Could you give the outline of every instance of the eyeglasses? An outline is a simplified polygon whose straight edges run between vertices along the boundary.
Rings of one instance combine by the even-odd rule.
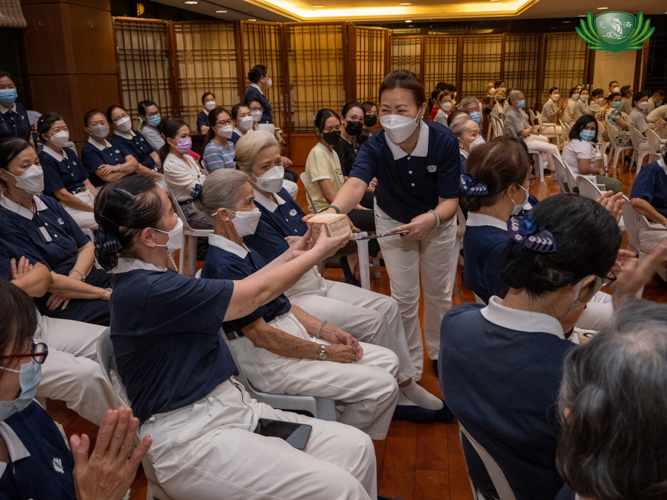
[[[48,354],[48,346],[44,343],[35,343],[33,340],[32,344],[31,353],[29,354],[23,354],[4,356],[0,356],[0,359],[23,358],[33,358],[37,364],[43,364]]]
[[[596,278],[601,280],[602,286],[603,287],[609,286],[617,280],[617,277],[614,272],[610,270],[610,272],[603,278],[596,277]]]
[[[216,125],[221,127],[224,126],[230,125],[232,122],[232,120],[230,119],[226,119],[228,120],[216,122]]]

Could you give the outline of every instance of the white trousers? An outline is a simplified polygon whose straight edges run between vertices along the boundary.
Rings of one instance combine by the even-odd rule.
[[[232,342],[241,369],[253,385],[265,393],[303,395],[327,398],[346,406],[338,421],[365,431],[372,439],[385,440],[398,398],[398,387],[395,377],[398,371],[398,360],[395,354],[385,348],[361,342],[364,353],[359,361],[350,364],[310,359],[298,359],[277,355],[265,349],[255,347],[246,336]],[[316,342],[292,313],[288,313],[268,322],[272,327],[304,340]]]
[[[239,383],[232,378],[216,387],[207,397],[188,407],[152,417],[140,427],[140,436],[150,434],[154,442],[147,454],[154,466],[159,483],[171,498],[190,498],[200,500],[339,500],[376,499],[377,494],[375,453],[371,438],[356,428],[336,422],[323,421],[293,413],[280,411],[253,400]],[[312,425],[312,433],[304,451],[297,450],[279,438],[267,438],[254,433],[260,418],[274,419]]]
[[[667,240],[667,230],[664,231],[660,230],[651,230],[643,227],[639,229],[638,234],[640,242],[641,251],[645,253],[650,253],[663,241]]]
[[[533,135],[529,135],[524,141],[529,149],[541,152],[545,154],[548,163],[551,169],[555,171],[554,162],[553,157],[561,158],[558,148],[555,144],[550,143],[548,138],[544,136]]]
[[[96,348],[98,339],[106,327],[81,322],[42,316],[38,314],[38,324],[35,339],[48,345],[49,353],[42,367],[42,375],[36,396],[64,401],[69,408],[96,425],[100,425],[107,410],[116,408],[118,404],[97,360]]]
[[[424,291],[424,337],[427,351],[431,360],[437,360],[439,355],[440,341],[440,327],[444,314],[451,308],[452,290],[452,281],[455,277],[456,270],[452,268],[452,253],[454,249],[456,233],[456,219],[452,218],[433,230],[422,240],[407,239],[399,236],[378,239],[390,280],[391,296],[397,301],[404,325],[413,362],[417,371],[415,379],[420,380],[423,369],[423,351],[421,330],[419,320],[420,276],[421,272],[421,286]],[[378,233],[387,232],[403,224],[392,219],[376,205],[375,210],[376,229]]]
[[[284,180],[283,182],[283,186],[290,195],[292,198],[296,200],[298,194],[299,188],[297,184],[293,182],[288,180]]]
[[[292,303],[318,319],[324,320],[345,330],[360,341],[388,348],[397,355],[399,361],[398,384],[410,379],[418,381],[416,368],[408,346],[406,332],[397,301],[391,297],[347,284],[324,279],[315,266],[311,271],[307,272],[286,294]]]
[[[96,229],[98,225],[94,217],[94,213],[72,208],[63,204],[62,205],[68,213],[74,220],[81,229]],[[82,201],[94,207],[95,198],[90,191],[83,191],[85,192],[80,192],[74,195]]]
[[[587,304],[575,326],[581,329],[594,331],[598,331],[608,326],[614,311],[612,303],[612,296],[603,292],[597,292]]]

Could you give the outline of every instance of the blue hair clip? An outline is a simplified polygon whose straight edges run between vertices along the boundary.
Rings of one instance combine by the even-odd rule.
[[[96,252],[104,255],[117,254],[123,247],[117,237],[105,232],[101,226],[95,231],[94,238],[94,244]]]
[[[486,184],[475,177],[467,173],[463,173],[460,177],[460,185],[462,190],[466,195],[471,196],[483,196],[488,195],[488,188]]]
[[[521,247],[539,253],[547,254],[556,252],[556,243],[552,233],[546,230],[540,230],[538,222],[534,220],[530,214],[523,216],[512,216],[508,221],[507,226],[509,237],[517,244]],[[519,253],[520,249],[515,246],[514,253]]]
[[[200,197],[203,191],[202,185],[198,183],[197,183],[190,194],[190,196],[194,199],[196,199]]]

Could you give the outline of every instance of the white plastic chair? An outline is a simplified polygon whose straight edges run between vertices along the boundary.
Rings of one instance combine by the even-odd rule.
[[[610,144],[609,142],[599,142],[593,144],[596,152],[596,157],[595,155],[596,160],[602,158],[604,167],[607,168],[608,166],[608,155],[606,151]]]
[[[463,426],[459,421],[459,433],[462,443],[464,436],[472,446],[479,457],[482,461],[498,495],[498,500],[517,500],[501,468],[498,464],[482,445],[479,444]],[[473,494],[480,497],[476,492],[476,488],[471,480],[471,486],[473,490]]]
[[[130,402],[117,370],[113,346],[110,336],[110,330],[108,327],[98,339],[97,348],[97,356],[104,375],[114,394],[121,406],[127,407],[131,407]],[[159,484],[157,478],[154,468],[147,455],[143,457],[142,462],[143,468],[148,482],[146,500],[173,500],[162,489]],[[139,432],[135,438],[135,444],[139,443]]]
[[[179,274],[183,274],[186,244],[188,247],[188,270],[189,276],[193,276],[195,273],[197,257],[197,238],[200,237],[208,238],[208,235],[213,233],[213,229],[208,230],[204,229],[195,229],[191,228],[184,214],[180,205],[177,201],[170,188],[168,188],[170,196],[174,202],[173,204],[176,213],[183,223],[183,241],[181,249],[179,253]]]
[[[623,151],[631,151],[635,148],[632,146],[616,146],[616,141],[618,133],[615,127],[612,125],[607,127],[607,130],[613,150],[613,154],[612,167],[615,169],[617,165],[620,155]]]
[[[561,194],[571,192],[568,185],[566,185],[567,176],[566,169],[564,164],[560,158],[554,157],[555,174],[559,185],[559,193]]]
[[[550,123],[544,123],[541,117],[541,114],[537,113],[536,112],[535,117],[539,124],[540,130],[540,134],[550,139],[555,139],[557,147],[562,151],[562,126],[560,134],[558,131],[558,125]]]
[[[661,156],[661,149],[665,144],[665,140],[660,138],[656,132],[650,129],[646,129],[646,137],[648,142],[649,152],[649,161],[657,161]]]
[[[493,129],[494,134],[494,138],[502,137],[506,135],[504,129],[503,123],[501,119],[498,117],[491,114],[490,117]]]
[[[304,186],[305,191],[309,207],[309,213],[313,214],[317,214],[318,213],[311,195],[307,187],[306,180],[306,172],[301,172],[300,177],[301,181]]]
[[[603,194],[603,191],[599,188],[597,184],[590,179],[589,176],[585,176],[579,175],[576,180],[578,189],[581,196],[595,200]]]
[[[630,125],[630,135],[634,150],[632,157],[633,163],[636,159],[637,173],[639,173],[643,164],[644,157],[649,155],[650,153],[648,142],[636,128]],[[632,162],[631,167],[632,169]]]

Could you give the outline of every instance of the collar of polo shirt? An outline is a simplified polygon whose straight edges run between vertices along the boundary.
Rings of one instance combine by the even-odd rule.
[[[469,156],[469,152],[465,151],[464,149],[460,148],[460,154],[466,158],[466,160]]]
[[[251,87],[253,87],[257,89],[260,93],[261,94],[263,95],[262,89],[255,83],[251,83],[250,86]]]
[[[49,147],[45,145],[43,147],[43,151],[56,160],[56,161],[60,162],[64,159],[62,158],[68,159],[65,149],[66,148],[61,148],[63,154],[59,154]]]
[[[122,257],[118,259],[117,266],[111,270],[111,273],[116,274],[120,274],[129,272],[133,270],[143,270],[158,271],[162,272],[166,271],[166,268],[162,268],[153,264],[144,261],[139,259],[131,258],[122,258]]]
[[[262,205],[266,209],[273,213],[279,205],[283,205],[287,202],[283,199],[277,194],[274,194],[275,200],[276,198],[277,203],[263,195],[263,194],[254,189],[255,201]]]
[[[97,148],[98,150],[102,151],[113,146],[109,143],[109,141],[105,139],[105,144],[104,146],[102,145],[91,137],[90,136],[87,142],[91,144]]]
[[[466,227],[474,227],[489,226],[497,228],[502,230],[507,231],[507,223],[502,221],[495,217],[484,214],[469,212],[467,221],[466,222]]]
[[[114,134],[119,136],[128,140],[132,140],[132,139],[135,135],[133,131],[131,130],[128,132],[122,132],[118,130],[116,130],[115,129]]]
[[[429,127],[422,121],[420,124],[420,130],[418,142],[413,152],[408,156],[422,157],[426,157],[428,153],[429,131]],[[392,153],[394,160],[398,160],[409,155],[401,147],[393,143],[385,133],[386,142]]]
[[[12,107],[8,108],[0,106],[0,112],[1,114],[5,114],[10,111],[17,113],[17,108],[16,103],[13,103]]]
[[[482,316],[488,321],[503,328],[529,333],[534,332],[542,332],[554,335],[561,339],[565,339],[561,323],[555,318],[546,314],[527,311],[523,311],[502,306],[500,303],[502,299],[496,296],[492,296],[489,301],[489,304],[481,310]]]
[[[13,431],[9,425],[4,422],[0,422],[0,435],[5,442],[10,460],[13,463],[31,456],[27,449],[23,444],[17,434]],[[0,462],[0,478],[3,475],[8,464],[4,462]]]
[[[245,245],[241,246],[226,238],[222,236],[214,234],[209,234],[208,238],[209,240],[209,245],[219,248],[235,255],[244,260],[249,252]]]
[[[661,157],[658,159],[658,163],[666,172],[667,174],[667,165],[666,165],[664,157]]]
[[[31,221],[33,217],[33,212],[28,208],[22,206],[6,197],[4,190],[0,196],[0,206],[1,206]],[[33,198],[37,213],[48,209],[48,207],[36,194]]]

